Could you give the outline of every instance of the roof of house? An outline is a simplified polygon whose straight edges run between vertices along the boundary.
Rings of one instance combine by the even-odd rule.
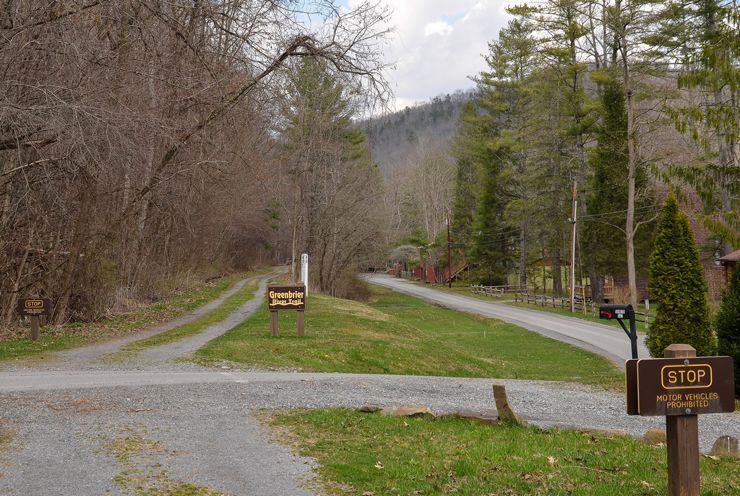
[[[721,263],[732,262],[736,262],[740,261],[740,249],[738,249],[720,258],[719,260]]]

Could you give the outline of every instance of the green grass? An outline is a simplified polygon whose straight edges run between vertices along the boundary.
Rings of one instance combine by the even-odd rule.
[[[497,377],[571,381],[620,387],[623,381],[619,370],[605,358],[506,323],[434,306],[417,299],[373,286],[374,301],[368,305],[312,293],[309,297],[305,314],[306,336],[302,338],[295,336],[295,312],[280,312],[280,336],[274,339],[270,334],[269,313],[264,306],[253,316],[196,352],[195,360],[201,363],[217,363],[223,360],[253,365],[330,372],[375,373],[471,377]]]
[[[5,447],[9,444],[13,437],[12,433],[8,430],[4,428],[3,424],[3,420],[4,419],[0,418],[0,452],[1,454]]]
[[[251,274],[234,274],[209,283],[204,283],[192,289],[179,292],[159,302],[144,306],[134,311],[113,316],[102,321],[90,323],[72,323],[61,326],[46,326],[41,329],[41,337],[35,342],[28,338],[14,338],[0,341],[0,361],[14,360],[19,358],[42,355],[49,352],[59,351],[122,335],[132,331],[174,318],[190,311],[212,300],[239,280]]]
[[[315,458],[319,462],[318,473],[330,494],[363,495],[439,495],[474,496],[515,495],[624,496],[666,494],[667,469],[665,448],[646,444],[627,436],[612,436],[567,430],[540,429],[509,424],[486,425],[457,418],[399,418],[339,409],[278,413],[270,421],[282,434],[283,440],[293,445],[301,454]],[[740,462],[730,458],[716,459],[701,457],[702,494],[706,496],[735,495],[740,493]]]
[[[256,281],[249,281],[235,293],[226,299],[223,303],[213,310],[194,320],[188,323],[168,331],[151,336],[151,337],[129,343],[121,348],[121,352],[137,352],[143,349],[162,345],[174,342],[187,337],[197,334],[209,326],[219,322],[225,318],[243,304],[253,298],[258,285]]]

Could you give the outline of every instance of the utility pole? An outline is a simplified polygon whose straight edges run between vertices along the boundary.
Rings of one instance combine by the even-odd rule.
[[[451,288],[452,275],[451,244],[451,236],[450,225],[449,212],[447,215],[447,244],[448,266],[448,288],[452,289]]]
[[[576,241],[577,204],[577,182],[574,179],[572,197],[572,218],[570,219],[571,225],[571,259],[570,282],[570,302],[571,312],[575,312],[575,303],[574,299],[575,295],[575,263]]]

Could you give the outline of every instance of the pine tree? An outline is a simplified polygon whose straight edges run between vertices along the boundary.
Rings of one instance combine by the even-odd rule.
[[[523,111],[527,98],[522,86],[531,69],[530,61],[533,51],[533,43],[530,37],[531,26],[525,22],[514,20],[500,32],[499,40],[489,44],[489,52],[485,57],[488,68],[476,78],[478,86],[474,102],[463,111],[456,143],[458,166],[455,209],[455,229],[465,237],[472,220],[470,257],[479,265],[478,275],[481,281],[491,284],[502,284],[513,265],[514,251],[512,247],[517,237],[517,229],[507,222],[507,206],[512,199],[513,176],[520,169],[526,155],[523,144],[524,124]],[[478,190],[474,216],[465,211],[471,204],[471,192]]]
[[[679,210],[677,201],[671,191],[665,202],[658,221],[654,249],[650,258],[650,277],[649,286],[651,297],[658,301],[658,310],[656,318],[648,333],[647,344],[652,357],[662,357],[664,348],[674,343],[684,343],[695,347],[698,356],[713,355],[716,351],[716,341],[711,326],[707,298],[707,286],[705,281],[697,247],[687,219]]]
[[[673,0],[666,3],[666,8],[660,17],[661,21],[660,29],[646,41],[655,46],[655,51],[663,51],[680,62],[680,72],[676,80],[678,89],[692,91],[699,98],[681,98],[665,109],[672,118],[677,129],[687,135],[706,152],[692,163],[677,164],[666,172],[692,186],[702,198],[706,213],[703,217],[704,225],[725,241],[725,250],[729,251],[740,242],[740,220],[737,214],[739,205],[740,183],[737,172],[740,165],[738,146],[740,139],[740,66],[737,62],[740,55],[740,11],[735,0],[703,0],[688,2],[684,0]]]
[[[602,280],[604,275],[627,276],[627,266],[624,230],[627,195],[627,134],[625,101],[623,88],[616,78],[607,76],[601,82],[601,121],[596,130],[597,143],[589,157],[589,164],[594,174],[589,178],[587,199],[588,213],[583,219],[584,248],[589,255],[584,260],[592,277],[592,291],[595,286],[593,277],[597,276]],[[649,254],[652,247],[653,233],[652,229],[641,229],[636,239],[636,266],[639,273],[646,274]],[[636,220],[643,223],[653,214],[649,208],[653,199],[651,195],[644,195],[636,205]],[[644,170],[639,169],[636,184],[638,190],[646,190],[648,181]]]
[[[735,391],[736,397],[740,398],[740,269],[736,268],[733,272],[731,279],[730,285],[724,293],[720,308],[716,318],[716,324],[719,352],[720,355],[727,355],[733,357],[735,364]]]
[[[473,225],[477,214],[477,200],[479,193],[480,178],[481,146],[483,139],[482,127],[479,123],[476,108],[473,102],[467,102],[463,109],[458,122],[458,132],[455,138],[453,149],[457,164],[455,192],[452,215],[452,222],[456,244],[469,248],[472,238]]]
[[[382,195],[382,177],[371,159],[370,150],[363,133],[352,125],[353,109],[342,84],[332,73],[325,63],[306,57],[299,66],[294,80],[291,85],[291,94],[282,113],[284,128],[282,133],[283,155],[293,190],[293,206],[288,218],[292,228],[292,272],[297,279],[297,258],[300,253],[310,253],[313,258],[312,279],[318,289],[333,295],[340,289],[339,280],[354,270],[353,264],[371,255],[381,240],[377,199]]]

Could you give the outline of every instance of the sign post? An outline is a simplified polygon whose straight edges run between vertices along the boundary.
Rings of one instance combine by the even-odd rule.
[[[271,333],[273,337],[277,337],[279,333],[278,324],[278,310],[294,310],[298,311],[297,318],[297,336],[304,336],[304,324],[305,320],[304,315],[306,300],[306,287],[302,286],[272,286],[268,287],[267,295],[268,301],[268,309],[271,315]]]
[[[620,325],[630,340],[631,344],[631,355],[633,359],[638,359],[637,342],[638,338],[637,336],[635,314],[634,310],[631,304],[626,305],[612,304],[604,304],[599,307],[599,318],[605,320],[610,320],[617,319]],[[629,319],[630,327],[629,332],[623,322],[624,319]]]
[[[34,342],[39,338],[40,332],[40,316],[44,315],[45,316],[50,315],[52,306],[50,299],[38,298],[23,298],[18,300],[17,309],[18,314],[25,317],[29,317],[31,328],[31,338]]]
[[[627,415],[665,416],[667,430],[668,496],[700,496],[698,414],[733,412],[735,408],[733,359],[729,357],[696,357],[695,348],[685,344],[672,344],[664,350],[664,358],[652,359],[628,360],[625,365]]]
[[[680,495],[693,496],[700,496],[699,444],[698,435],[698,414],[691,414],[691,408],[686,408],[686,415],[671,415],[666,417],[668,479],[668,496]],[[664,350],[664,358],[689,358],[697,356],[694,347],[683,344],[675,344],[668,347]],[[692,370],[697,377],[702,371],[706,376],[706,370]],[[670,373],[675,371],[668,371],[666,375],[670,375]],[[704,377],[701,382],[707,383]],[[693,369],[688,369],[686,375]],[[712,370],[709,367],[710,375]]]

